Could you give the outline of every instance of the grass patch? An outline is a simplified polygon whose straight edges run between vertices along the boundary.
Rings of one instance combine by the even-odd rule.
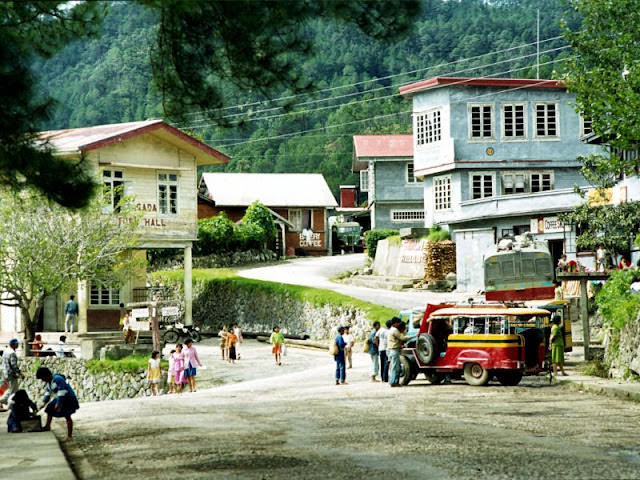
[[[138,372],[140,369],[147,370],[148,362],[150,357],[145,355],[131,355],[118,360],[91,360],[87,361],[86,366],[88,371],[93,374],[106,373],[133,373]],[[165,360],[161,360],[161,368],[166,370],[168,367],[168,362]]]
[[[354,308],[362,310],[372,322],[376,321],[385,322],[397,314],[396,310],[364,301],[329,290],[297,285],[251,279],[239,277],[233,269],[193,269],[193,281],[228,283],[233,287],[250,291],[263,292],[272,295],[288,296],[296,300],[316,306],[332,305],[337,307]],[[155,279],[160,279],[177,282],[183,282],[183,272],[179,271],[157,272],[153,274]]]
[[[582,364],[576,366],[577,370],[581,373],[587,375],[594,376],[602,378],[609,378],[609,366],[600,358],[596,357],[592,361]]]

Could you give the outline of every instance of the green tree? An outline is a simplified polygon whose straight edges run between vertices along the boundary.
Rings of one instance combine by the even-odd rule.
[[[106,285],[120,285],[129,278],[139,265],[134,256],[125,253],[137,244],[136,232],[139,216],[125,198],[117,215],[103,214],[103,202],[96,197],[86,208],[71,212],[32,190],[28,190],[19,195],[4,191],[0,193],[0,291],[6,292],[1,301],[3,305],[19,307],[24,325],[27,342],[33,340],[38,319],[46,297],[63,292],[79,280],[89,280]]]
[[[0,4],[0,112],[0,184],[14,188],[34,187],[59,203],[71,207],[80,207],[86,205],[95,183],[91,173],[86,171],[82,162],[71,162],[53,154],[46,144],[41,145],[36,134],[43,121],[47,119],[53,106],[53,100],[40,96],[32,67],[32,62],[39,57],[49,58],[72,40],[93,33],[100,17],[101,5],[90,2],[81,2],[73,6],[64,1],[35,1],[31,2],[4,2]]]
[[[630,246],[640,231],[640,202],[629,202],[616,205],[591,206],[587,203],[580,205],[572,212],[560,216],[565,223],[575,225],[580,233],[576,239],[577,247],[595,251],[599,244],[604,244],[607,250],[615,254],[619,254],[627,252]]]
[[[640,37],[638,27],[638,13],[640,9],[640,0],[576,0],[569,3],[571,9],[582,18],[582,24],[573,26],[565,25],[564,35],[574,51],[566,64],[567,70],[562,78],[576,95],[576,109],[584,118],[591,119],[593,131],[612,147],[610,155],[592,156],[585,160],[586,170],[592,172],[592,178],[599,183],[610,183],[611,177],[622,173],[637,174],[640,168],[640,157],[624,160],[614,149],[637,150],[640,139],[640,53]]]

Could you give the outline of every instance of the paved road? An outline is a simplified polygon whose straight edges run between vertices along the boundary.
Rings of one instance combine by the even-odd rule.
[[[448,301],[462,301],[468,298],[469,294],[449,293],[441,293],[418,291],[405,291],[399,292],[340,284],[329,281],[332,276],[342,272],[363,266],[365,261],[365,254],[352,254],[327,257],[312,257],[292,259],[285,262],[273,265],[239,270],[239,275],[249,278],[301,285],[328,289],[374,303],[400,310],[418,305],[424,305],[428,302],[437,303]]]
[[[326,353],[293,349],[282,367],[274,367],[266,346],[247,342],[244,353],[260,365],[263,377],[194,393],[141,399],[84,404],[75,417],[74,442],[63,445],[79,479],[192,479],[225,478],[260,479],[364,479],[486,478],[507,479],[544,479],[553,478],[610,479],[638,478],[640,467],[640,440],[637,432],[640,404],[601,397],[548,384],[545,379],[526,379],[517,387],[470,387],[462,383],[432,386],[421,380],[399,389],[368,381],[368,357],[358,352],[354,369],[348,371],[348,385],[336,386],[332,379],[333,361]],[[221,363],[209,367],[226,371],[231,378],[233,367]],[[54,425],[56,435],[64,435],[62,421]]]

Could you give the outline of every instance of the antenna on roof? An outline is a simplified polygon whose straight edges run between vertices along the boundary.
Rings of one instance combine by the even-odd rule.
[[[540,78],[539,66],[540,67],[539,57],[540,53],[540,11],[541,10],[537,9],[537,31],[536,50],[537,48],[536,55],[536,79]]]

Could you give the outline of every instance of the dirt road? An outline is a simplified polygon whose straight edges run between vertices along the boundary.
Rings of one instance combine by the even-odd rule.
[[[83,404],[76,417],[75,440],[64,448],[80,479],[266,478],[347,479],[378,478],[574,478],[587,479],[637,478],[640,470],[639,405],[571,391],[560,386],[550,386],[542,379],[525,379],[520,386],[472,388],[461,383],[433,386],[419,380],[404,388],[391,389],[385,384],[367,382],[368,355],[357,354],[354,369],[348,370],[348,386],[333,385],[333,360],[324,352],[291,349],[282,368],[273,365],[266,345],[245,343],[245,357],[261,367],[259,373],[248,380],[194,393],[132,400]],[[242,367],[225,365],[220,362],[209,365],[223,378],[240,379]],[[63,423],[57,422],[54,430],[59,437],[63,436]]]

